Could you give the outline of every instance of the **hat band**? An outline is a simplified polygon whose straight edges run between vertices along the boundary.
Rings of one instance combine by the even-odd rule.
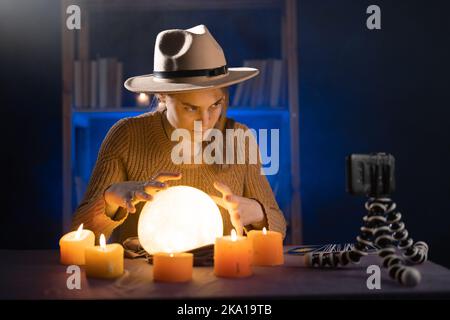
[[[204,76],[211,77],[226,74],[228,70],[227,65],[225,65],[220,67],[211,69],[186,70],[172,71],[153,71],[153,75],[158,78],[174,78]]]

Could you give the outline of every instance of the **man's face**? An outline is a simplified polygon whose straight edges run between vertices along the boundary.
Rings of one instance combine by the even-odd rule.
[[[227,96],[227,91],[225,90],[215,88],[209,90],[189,92],[190,93],[180,93],[169,95],[165,95],[165,101],[167,109],[167,119],[174,128],[180,128],[189,130],[193,135],[194,131],[194,121],[202,121],[202,131],[214,128],[221,114],[223,108],[226,108]]]

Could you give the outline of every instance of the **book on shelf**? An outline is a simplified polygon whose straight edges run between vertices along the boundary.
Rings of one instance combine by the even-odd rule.
[[[90,62],[90,80],[91,78],[90,85],[91,83],[90,90],[90,101],[89,106],[94,106],[98,105],[98,73],[99,75],[98,68],[98,63],[95,59]]]
[[[265,108],[286,108],[288,99],[287,92],[287,71],[286,62],[280,59],[268,59],[260,60],[253,59],[251,60],[244,60],[243,66],[256,68],[261,71],[258,76],[247,81],[242,82],[237,85],[232,101],[232,106],[246,106],[254,108],[258,107]]]
[[[87,188],[87,184],[81,176],[74,176],[75,193],[76,201],[77,204],[81,203],[81,201],[82,201]]]
[[[75,107],[83,105],[81,93],[82,93],[82,80],[81,78],[82,74],[81,69],[82,71],[81,65],[81,61],[76,60],[78,61],[74,61],[74,69],[73,73],[74,77],[73,82],[74,86],[73,89],[73,95],[74,105]]]
[[[94,60],[78,60],[74,61],[74,77],[73,81],[74,105],[75,109],[89,109],[120,108],[122,103],[123,66],[123,63],[116,58],[99,58]]]
[[[282,60],[276,59],[275,61],[275,58],[271,67],[271,71],[272,77],[269,77],[271,93],[270,91],[270,103],[269,103],[271,107],[276,107],[280,101],[281,94],[280,93],[281,87],[281,83],[280,79],[282,78],[282,67],[283,63]]]

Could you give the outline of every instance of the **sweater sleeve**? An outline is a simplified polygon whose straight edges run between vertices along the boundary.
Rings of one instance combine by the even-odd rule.
[[[94,231],[97,241],[102,232],[108,240],[114,229],[123,223],[127,217],[127,213],[123,209],[119,209],[115,216],[111,218],[106,213],[106,203],[104,199],[104,191],[111,185],[115,183],[127,180],[127,173],[124,165],[128,159],[129,134],[127,128],[127,119],[121,119],[111,127],[101,145],[95,165],[92,173],[83,199],[75,211],[72,221],[72,229],[75,230],[82,222],[85,228]]]
[[[266,176],[261,173],[261,165],[259,148],[257,147],[258,156],[256,163],[252,163],[247,157],[246,172],[245,177],[244,192],[243,196],[258,201],[262,208],[264,213],[264,219],[260,223],[249,226],[246,226],[246,230],[267,228],[270,230],[281,232],[284,238],[286,234],[286,221],[284,216],[278,205]]]
[[[254,224],[246,229],[262,229],[264,226],[270,230],[281,232],[284,238],[286,234],[286,221],[283,214],[278,205],[274,196],[270,185],[265,175],[260,175],[260,165],[256,164],[249,164],[248,167],[246,177],[246,182],[244,188],[244,196],[258,201],[262,207],[265,216],[263,221],[259,224]]]

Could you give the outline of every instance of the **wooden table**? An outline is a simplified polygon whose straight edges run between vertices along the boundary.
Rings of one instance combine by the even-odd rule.
[[[313,269],[304,267],[300,257],[286,255],[286,262],[284,266],[276,267],[254,267],[254,276],[244,279],[223,279],[214,276],[212,267],[194,267],[193,282],[181,284],[156,283],[152,281],[152,266],[142,259],[133,260],[125,259],[126,272],[123,277],[112,281],[86,278],[83,269],[81,273],[81,290],[69,290],[66,285],[67,278],[71,275],[66,273],[66,267],[59,264],[59,252],[54,250],[24,250],[0,250],[2,257],[0,271],[0,299],[143,299],[194,298],[331,298],[365,297],[372,298],[407,297],[425,298],[430,297],[450,297],[450,270],[431,262],[427,262],[417,267],[422,274],[422,282],[415,288],[403,287],[389,278],[386,271],[382,269],[381,290],[369,290],[366,285],[367,278],[366,267],[371,264],[379,264],[380,260],[375,256],[369,256],[359,265],[353,265],[337,269]]]

